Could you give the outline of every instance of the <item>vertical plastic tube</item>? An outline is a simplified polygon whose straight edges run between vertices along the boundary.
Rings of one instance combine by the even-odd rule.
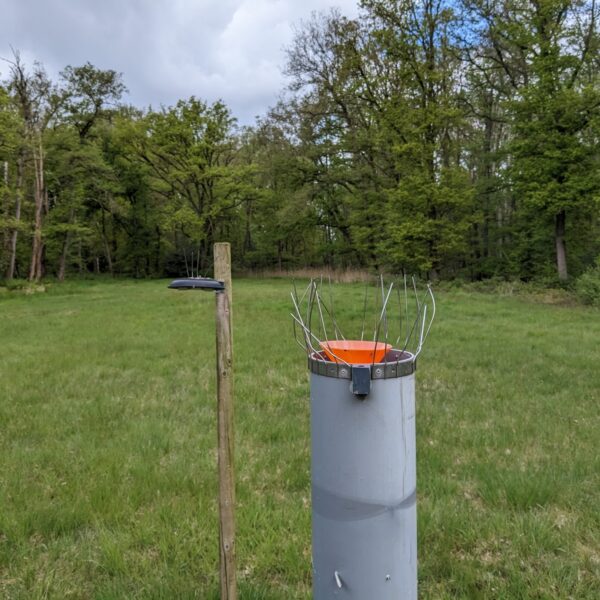
[[[415,373],[399,377],[371,380],[371,392],[364,399],[352,394],[350,380],[311,372],[311,399],[313,586],[314,599],[346,598],[356,600],[417,600],[416,468],[415,421]]]

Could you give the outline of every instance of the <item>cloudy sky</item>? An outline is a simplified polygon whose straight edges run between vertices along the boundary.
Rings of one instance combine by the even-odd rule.
[[[0,57],[10,57],[12,47],[19,50],[26,63],[39,59],[53,77],[67,64],[78,65],[88,61],[101,68],[121,71],[129,91],[128,101],[138,106],[169,104],[193,94],[209,101],[221,98],[228,104],[241,123],[248,124],[274,102],[285,83],[282,71],[285,59],[283,49],[292,39],[293,25],[310,17],[312,11],[322,11],[336,5],[347,16],[357,15],[357,0],[3,0],[0,12]],[[0,77],[6,76],[7,66],[0,62]]]

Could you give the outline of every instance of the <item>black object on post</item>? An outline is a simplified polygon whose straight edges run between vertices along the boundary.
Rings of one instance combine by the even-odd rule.
[[[207,278],[200,277],[198,278],[189,278],[177,279],[171,282],[171,283],[168,287],[171,289],[183,290],[196,289],[207,291],[224,291],[225,286],[223,281]]]

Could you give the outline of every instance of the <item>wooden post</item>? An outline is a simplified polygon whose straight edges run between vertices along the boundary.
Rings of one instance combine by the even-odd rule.
[[[230,326],[231,328],[232,316],[232,288],[231,265],[231,261],[230,244],[226,242],[222,243],[214,243],[214,278],[224,282],[225,286],[225,291],[228,297],[229,305],[229,318]]]
[[[231,319],[231,301],[232,297],[230,243],[216,243],[214,247],[214,278],[225,282],[225,290],[216,293],[217,392],[218,448],[219,505],[220,577],[221,600],[237,600],[235,546],[235,487],[234,464],[233,389],[233,349]]]

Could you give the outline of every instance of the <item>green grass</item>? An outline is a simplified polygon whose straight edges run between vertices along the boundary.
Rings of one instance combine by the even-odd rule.
[[[14,291],[0,295],[0,599],[58,598],[193,598],[218,598],[213,294],[169,292],[164,282],[86,282],[50,286],[48,292],[26,296]],[[438,296],[438,318],[417,372],[420,598],[600,599],[600,313],[593,309],[542,305],[517,299],[449,291]],[[291,336],[287,281],[240,280],[235,282],[234,325],[235,332],[238,561],[242,600],[310,598],[310,507],[308,381],[305,361]],[[360,302],[360,286],[347,286],[346,307]]]

